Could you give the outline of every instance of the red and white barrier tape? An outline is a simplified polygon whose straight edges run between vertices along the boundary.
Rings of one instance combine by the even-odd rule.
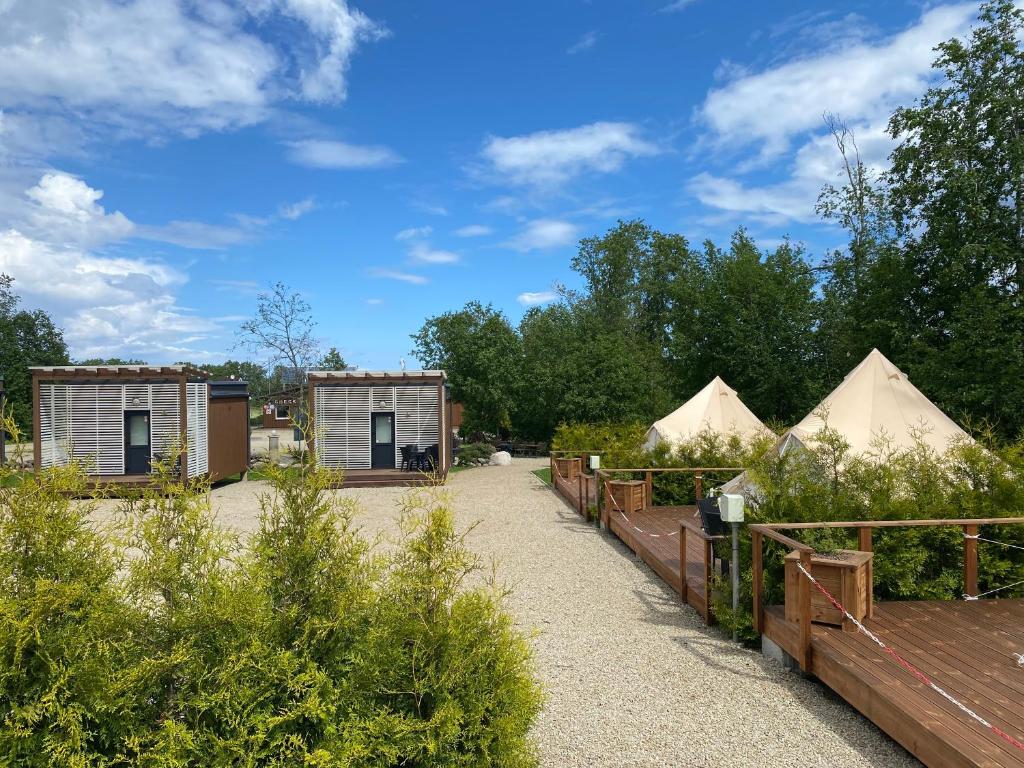
[[[935,683],[929,677],[887,645],[875,634],[849,613],[842,604],[805,569],[802,564],[797,563],[797,567],[824,596],[849,620],[864,634],[876,644],[902,668],[955,706],[971,718],[1011,745],[1024,752],[1024,743],[991,723],[961,702]]]

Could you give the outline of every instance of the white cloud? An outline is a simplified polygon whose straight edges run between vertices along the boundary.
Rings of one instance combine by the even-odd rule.
[[[217,291],[235,293],[239,295],[252,296],[258,295],[264,286],[254,280],[243,280],[216,279],[209,281],[215,286]]]
[[[545,304],[554,301],[558,298],[557,292],[550,290],[535,292],[523,292],[517,296],[517,301],[524,306],[535,306]]]
[[[379,306],[383,304],[384,300],[380,298],[369,298],[364,302],[370,306]]]
[[[102,125],[131,133],[149,134],[169,131],[187,134],[251,124],[266,119],[273,105],[294,98],[314,102],[340,102],[345,98],[346,74],[351,59],[361,42],[383,36],[383,29],[343,0],[227,0],[199,3],[176,0],[79,0],[42,4],[32,0],[6,0],[0,4],[0,101],[10,110],[74,116],[91,131]],[[279,34],[282,26],[292,26],[293,34]]]
[[[486,141],[481,154],[494,175],[511,183],[544,186],[556,186],[584,173],[609,173],[619,170],[627,159],[657,154],[660,150],[657,146],[641,138],[639,127],[632,123],[618,122],[598,122],[571,129],[537,132],[520,136],[507,137],[491,137]]]
[[[419,227],[412,227],[401,230],[395,235],[395,239],[401,241],[426,238],[430,236],[433,230],[431,226],[428,225]]]
[[[303,96],[313,102],[338,102],[346,96],[346,73],[352,55],[361,41],[379,39],[387,35],[386,30],[359,11],[349,8],[346,0],[250,0],[250,4],[264,13],[276,10],[283,15],[296,19],[304,24],[311,34],[312,44],[299,63],[298,75]]]
[[[401,163],[403,159],[389,147],[374,145],[356,145],[338,141],[314,139],[307,139],[299,141],[287,142],[289,158],[297,164],[312,168],[325,169],[362,169],[388,167]]]
[[[414,201],[410,204],[416,209],[428,214],[436,216],[448,216],[449,212],[445,206],[432,201],[419,199]]]
[[[314,197],[309,197],[294,203],[280,205],[278,211],[278,215],[282,218],[288,220],[296,220],[313,211],[316,207],[316,203]]]
[[[930,67],[936,44],[965,31],[977,9],[975,3],[935,7],[925,12],[917,23],[891,38],[872,44],[859,40],[838,50],[831,46],[825,52],[795,59],[761,72],[743,76],[709,92],[700,110],[700,116],[714,142],[722,147],[756,146],[762,158],[771,158],[787,150],[793,137],[820,129],[822,112],[832,112],[854,121],[879,121],[888,115],[896,105],[912,100],[925,89],[932,75]]]
[[[709,92],[699,114],[708,132],[703,141],[740,156],[730,164],[735,171],[727,177],[704,171],[688,181],[687,191],[705,205],[735,219],[749,218],[776,226],[791,221],[815,221],[815,202],[824,183],[836,183],[841,160],[822,118],[824,112],[836,113],[854,131],[862,159],[876,172],[883,167],[893,145],[885,127],[894,108],[919,96],[933,80],[934,45],[966,31],[977,7],[972,4],[938,6],[924,12],[918,21],[903,31],[884,40],[867,41],[867,28],[843,38],[830,31],[805,38],[818,46],[817,51],[755,73],[742,70],[730,82]],[[763,173],[749,181],[744,174],[769,165],[777,180],[765,183]],[[791,24],[820,24],[820,17],[793,20]]]
[[[600,39],[600,35],[597,31],[591,30],[582,35],[580,39],[567,49],[567,53],[571,55],[583,52],[592,49]]]
[[[674,0],[674,1],[660,8],[658,12],[665,13],[672,13],[681,11],[694,4],[698,0]]]
[[[465,238],[486,236],[492,234],[492,229],[485,225],[474,224],[465,226],[458,229],[454,233],[456,236]]]
[[[15,277],[16,290],[31,305],[39,306],[53,314],[58,325],[64,328],[66,339],[75,357],[135,356],[168,360],[179,359],[184,351],[196,351],[186,340],[199,341],[221,330],[215,321],[190,314],[177,306],[173,293],[188,280],[184,273],[160,261],[96,254],[72,245],[54,244],[31,238],[15,229],[0,232],[0,271]]]
[[[460,258],[457,254],[449,251],[433,248],[427,244],[421,243],[416,243],[410,250],[410,257],[416,262],[434,264],[449,264],[458,262]]]
[[[143,239],[167,243],[190,249],[209,250],[221,250],[254,240],[258,234],[258,229],[266,224],[265,220],[256,219],[247,222],[245,226],[234,227],[189,220],[175,220],[162,225],[138,225],[135,231],[136,236]]]
[[[84,246],[96,245],[125,238],[133,232],[134,225],[119,211],[108,214],[98,202],[103,196],[103,192],[90,187],[80,179],[65,173],[47,173],[41,177],[38,183],[25,193],[31,202],[30,214],[33,230],[47,233],[48,239],[73,243]]]
[[[380,268],[370,270],[370,275],[380,278],[389,279],[416,285],[421,285],[429,282],[428,278],[422,275]]]
[[[532,250],[546,249],[564,246],[574,243],[577,238],[578,228],[570,222],[553,219],[537,219],[527,223],[526,227],[511,240],[506,243],[508,247],[524,252]]]
[[[164,260],[132,254],[128,240],[153,237],[146,227],[135,224],[120,212],[108,213],[100,203],[104,192],[69,174],[54,171],[43,175],[38,182],[1,209],[4,221],[0,230],[0,271],[15,278],[17,291],[30,306],[39,306],[53,315],[76,357],[129,356],[166,361],[208,354],[195,343],[223,335],[223,319],[205,318],[177,305],[176,294],[189,281],[186,271]]]

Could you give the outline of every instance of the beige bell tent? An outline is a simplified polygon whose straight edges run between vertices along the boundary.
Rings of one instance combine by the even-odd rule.
[[[724,435],[734,434],[747,438],[770,433],[768,429],[747,407],[738,396],[721,378],[716,376],[711,382],[684,404],[667,416],[655,422],[647,432],[643,448],[649,450],[661,442],[674,446],[687,441],[703,431],[708,430]]]
[[[816,436],[825,425],[839,433],[849,446],[851,455],[871,455],[879,439],[885,439],[894,449],[910,449],[920,441],[941,455],[955,443],[971,439],[968,434],[934,404],[910,382],[905,374],[877,350],[873,349],[818,406],[780,439],[775,449],[781,454],[796,447],[813,446]],[[721,487],[722,492],[744,493],[753,490],[744,472]]]
[[[859,455],[870,453],[874,443],[882,437],[898,449],[912,448],[918,439],[938,453],[945,453],[953,443],[970,439],[966,432],[936,406],[910,382],[906,375],[877,350],[873,349],[863,361],[847,375],[841,384],[783,437],[779,448],[784,451],[796,442],[809,446],[827,422],[829,428],[838,432],[849,445],[851,453]]]

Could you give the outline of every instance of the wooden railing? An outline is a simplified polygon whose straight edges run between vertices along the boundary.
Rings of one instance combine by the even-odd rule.
[[[714,543],[727,537],[718,535],[709,535],[696,520],[684,521],[680,525],[679,559],[680,563],[680,595],[682,602],[690,604],[700,615],[707,626],[715,622],[712,610],[711,587],[713,581],[714,559]],[[703,567],[700,584],[703,590],[703,594],[690,589],[687,577],[687,572],[690,561],[688,543],[691,536],[699,541],[698,548],[702,550],[702,558],[701,563]]]
[[[611,478],[613,473],[623,473],[642,474],[645,482],[645,502],[648,507],[653,506],[653,474],[692,473],[694,478],[695,499],[703,499],[703,481],[706,473],[719,472],[743,472],[743,467],[676,467],[654,468],[616,468],[603,468],[597,471],[598,478]],[[599,517],[604,513],[601,502],[601,494],[599,493],[598,503]]]
[[[597,505],[599,494],[597,486],[597,479],[595,475],[587,475],[585,471],[586,467],[582,461],[583,456],[594,455],[602,455],[599,450],[585,451],[558,450],[549,452],[549,470],[553,487],[565,500],[571,504],[584,519],[588,518],[587,510],[589,500],[593,497]],[[581,458],[581,471],[576,480],[575,487],[571,487],[571,482],[561,476],[557,469],[556,459],[565,457]]]
[[[917,520],[873,520],[869,521],[750,524],[752,559],[753,624],[756,632],[763,635],[765,627],[765,613],[763,599],[763,547],[765,537],[789,548],[791,552],[799,552],[800,565],[809,573],[813,572],[811,558],[815,551],[812,547],[783,534],[781,530],[854,529],[858,530],[858,547],[860,551],[871,552],[873,548],[873,529],[880,528],[920,527],[960,527],[964,533],[963,556],[964,595],[978,595],[978,534],[980,525],[1024,524],[1024,517],[1008,518]],[[811,663],[811,586],[809,578],[800,578],[797,583],[798,639],[794,655],[802,670],[809,671]]]

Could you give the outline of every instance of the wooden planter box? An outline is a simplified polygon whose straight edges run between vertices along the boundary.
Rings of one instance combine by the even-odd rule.
[[[849,550],[838,550],[828,554],[816,553],[811,556],[811,574],[827,590],[859,621],[870,615],[872,607],[872,553]],[[785,556],[785,616],[787,621],[799,622],[798,597],[799,581],[806,578],[797,567],[800,559],[799,552],[794,551]],[[817,623],[840,626],[849,631],[857,630],[813,584],[809,584],[811,603],[811,620]]]
[[[608,506],[615,510],[620,510],[626,515],[643,510],[645,506],[645,481],[610,481],[607,486],[610,497]]]
[[[581,471],[581,459],[577,458],[557,458],[555,461],[557,470],[560,476],[566,480],[572,482],[576,481]]]

